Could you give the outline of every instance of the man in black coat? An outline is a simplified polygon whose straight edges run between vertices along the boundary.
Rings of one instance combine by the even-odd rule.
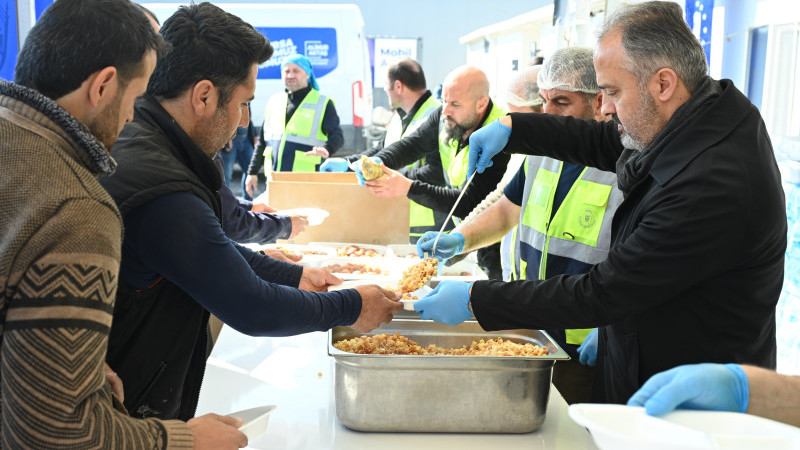
[[[616,172],[625,199],[614,216],[611,248],[607,259],[585,274],[511,283],[487,281],[472,285],[444,283],[415,306],[422,317],[453,324],[465,319],[471,310],[484,329],[576,327],[601,326],[596,373],[600,380],[601,401],[624,403],[651,375],[682,364],[706,362],[745,363],[773,369],[776,363],[775,308],[782,285],[787,227],[783,192],[769,137],[757,108],[728,80],[716,81],[709,78],[702,48],[683,20],[681,8],[670,2],[650,2],[621,8],[605,23],[594,56],[598,82],[604,94],[602,113],[612,116],[612,123],[595,123],[558,116],[511,114],[473,134],[470,143],[470,170],[482,170],[499,151],[544,155]]]

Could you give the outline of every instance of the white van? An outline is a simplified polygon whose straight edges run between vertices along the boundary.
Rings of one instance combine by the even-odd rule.
[[[364,21],[357,4],[266,4],[220,3],[215,5],[243,19],[268,38],[275,50],[273,56],[258,69],[255,98],[251,104],[253,124],[260,128],[263,124],[265,107],[270,96],[284,89],[280,72],[280,63],[285,56],[294,53],[305,54],[311,61],[321,92],[333,100],[344,132],[345,142],[342,153],[358,153],[366,149],[365,131],[371,124],[372,100],[373,88],[369,55],[364,30]],[[154,13],[162,24],[179,6],[188,3],[141,3]]]

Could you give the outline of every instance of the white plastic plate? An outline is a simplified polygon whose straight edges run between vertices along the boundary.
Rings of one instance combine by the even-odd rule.
[[[298,208],[294,209],[279,210],[275,214],[288,216],[306,216],[310,226],[315,226],[319,225],[330,215],[329,211],[318,208]]]
[[[430,293],[433,289],[426,285],[410,294],[419,298],[416,300],[400,300],[401,304],[402,302],[405,310],[413,311],[415,310],[414,305],[417,301],[422,299],[425,296]]]
[[[244,422],[238,429],[247,436],[249,440],[255,439],[266,431],[270,413],[277,407],[274,405],[266,405],[259,407],[253,408],[240,411],[229,414],[229,415],[237,418],[241,418]]]
[[[604,404],[574,404],[569,407],[569,415],[577,423],[589,429],[595,442],[600,449],[607,450],[647,449],[652,450],[682,449],[693,450],[715,449],[732,450],[758,449],[785,450],[800,448],[800,428],[752,415],[728,412],[679,410],[657,417],[648,416],[642,407]]]
[[[388,289],[395,289],[400,280],[398,278],[386,277],[377,277],[374,279],[348,280],[343,282],[341,285],[333,286],[329,288],[330,291],[353,288],[362,285],[367,285],[376,284]],[[428,286],[422,286],[424,287],[410,294],[417,296],[419,300],[432,291],[432,288]],[[399,300],[403,305],[405,310],[414,311],[414,303],[418,300]]]

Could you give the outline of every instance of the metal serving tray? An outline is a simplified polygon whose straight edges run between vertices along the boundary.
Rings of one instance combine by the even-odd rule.
[[[435,344],[441,347],[460,347],[481,339],[498,338],[547,347],[549,355],[540,357],[437,356],[395,355],[363,355],[340,351],[333,346],[334,342],[363,335],[347,327],[336,327],[329,331],[328,353],[335,358],[335,397],[337,418],[348,428],[361,431],[405,432],[526,433],[537,430],[544,421],[553,367],[556,360],[568,360],[569,356],[542,330],[510,330],[485,332],[476,321],[469,321],[453,327],[418,319],[396,319],[365,335],[397,332],[424,346]]]

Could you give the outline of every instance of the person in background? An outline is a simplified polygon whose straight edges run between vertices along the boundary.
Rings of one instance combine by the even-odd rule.
[[[506,106],[505,110],[510,113],[515,112],[528,112],[542,113],[544,100],[539,94],[540,90],[537,80],[538,75],[541,69],[542,65],[533,65],[519,71],[512,79],[502,96]]]
[[[56,2],[45,10],[28,35],[18,56],[14,83],[0,80],[0,133],[3,150],[0,154],[0,239],[4,248],[0,255],[0,297],[2,301],[2,403],[0,445],[4,448],[62,448],[85,447],[89,441],[98,448],[243,448],[248,440],[237,428],[242,420],[210,414],[184,422],[154,419],[132,419],[120,405],[124,395],[118,375],[104,362],[115,303],[121,246],[122,221],[114,202],[98,183],[98,175],[111,175],[118,166],[109,154],[123,125],[132,119],[134,99],[143,93],[164,43],[140,9],[127,0],[73,0]],[[25,180],[32,176],[48,180],[48,188],[27,190]],[[106,37],[88,48],[84,45],[87,34]]]
[[[206,2],[182,7],[166,21],[160,33],[173,48],[159,59],[148,86],[148,93],[136,103],[134,120],[123,129],[113,153],[121,168],[101,182],[120,208],[125,227],[119,290],[108,352],[108,363],[125,381],[125,405],[137,417],[190,418],[194,415],[206,361],[207,323],[210,312],[240,332],[252,335],[291,335],[348,324],[361,332],[372,329],[403,308],[394,293],[375,286],[321,293],[341,281],[325,270],[298,266],[262,256],[234,244],[223,232],[219,222],[223,212],[218,192],[223,177],[211,158],[249,119],[247,105],[253,99],[258,65],[270,58],[273,48],[250,24]]]
[[[613,122],[596,122],[543,114],[511,114],[473,134],[470,144],[470,170],[484,170],[501,150],[551,157],[615,172],[625,199],[614,214],[609,255],[585,274],[510,282],[441,283],[431,295],[415,303],[421,317],[458,324],[472,310],[484,330],[519,328],[583,328],[599,326],[596,376],[602,389],[597,401],[623,403],[654,374],[680,365],[706,362],[748,364],[774,369],[776,362],[775,309],[782,286],[787,234],[784,194],[771,144],[758,109],[728,80],[715,81],[708,76],[704,50],[686,24],[681,7],[672,2],[647,2],[618,8],[603,26],[594,56],[598,85],[603,91],[602,114],[612,117]],[[585,204],[585,212],[574,219],[587,226],[601,219],[602,197]]]
[[[749,365],[701,363],[679,366],[653,376],[630,398],[627,404],[631,406],[643,406],[649,415],[659,416],[676,409],[710,410],[748,413],[800,427],[800,377],[779,374],[773,371]]]
[[[387,76],[384,86],[390,105],[394,113],[388,125],[383,147],[391,145],[409,135],[418,128],[431,113],[441,106],[441,102],[435,99],[427,89],[424,71],[418,62],[409,58],[403,58],[392,63],[387,69]],[[446,217],[446,212],[434,211],[411,200],[410,205],[410,242],[414,243],[425,231],[440,229]],[[428,158],[423,158],[403,168],[399,171],[408,178],[435,185],[444,185],[444,178],[438,153]],[[344,172],[348,170],[348,162],[342,158],[329,158],[320,167],[320,172]],[[380,148],[361,153],[367,156],[374,156]]]
[[[396,61],[387,67],[387,77],[384,83],[384,89],[387,95],[391,108],[394,112],[389,124],[384,142],[384,147],[398,141],[418,128],[426,117],[437,108],[441,106],[441,102],[435,99],[427,88],[424,72],[420,64],[414,60],[407,57]]]
[[[605,259],[610,248],[611,219],[622,199],[622,194],[616,187],[616,177],[613,173],[545,157],[528,156],[500,199],[471,222],[463,223],[451,233],[440,237],[434,257],[446,259],[496,242],[518,225],[511,253],[513,263],[511,279],[541,280],[563,274],[584,274],[594,265]],[[538,87],[544,113],[602,122],[602,97],[594,69],[592,49],[580,47],[561,48],[547,59],[538,74]],[[569,404],[592,401],[593,370],[591,361],[595,356],[596,329],[567,329],[551,327],[546,330],[573,359],[555,363],[552,382]],[[431,253],[437,232],[424,234],[417,244],[419,254]],[[587,204],[604,205],[596,209],[593,221],[581,220]],[[578,351],[581,345],[585,346],[585,356]]]
[[[343,134],[333,100],[321,93],[310,61],[306,56],[295,54],[286,57],[281,64],[282,79],[285,85],[285,92],[274,94],[268,101],[258,146],[247,170],[246,190],[251,197],[257,189],[257,176],[262,167],[267,171],[315,172],[323,160],[333,154],[345,144]]]
[[[243,127],[238,127],[234,138],[225,145],[219,152],[223,162],[225,187],[230,187],[233,176],[235,163],[238,163],[244,173],[241,180],[242,194],[243,199],[248,201],[253,199],[248,193],[246,187],[246,172],[251,160],[258,137],[254,128],[252,121],[248,121],[248,125]],[[248,116],[251,115],[249,110],[250,106],[248,104]]]

